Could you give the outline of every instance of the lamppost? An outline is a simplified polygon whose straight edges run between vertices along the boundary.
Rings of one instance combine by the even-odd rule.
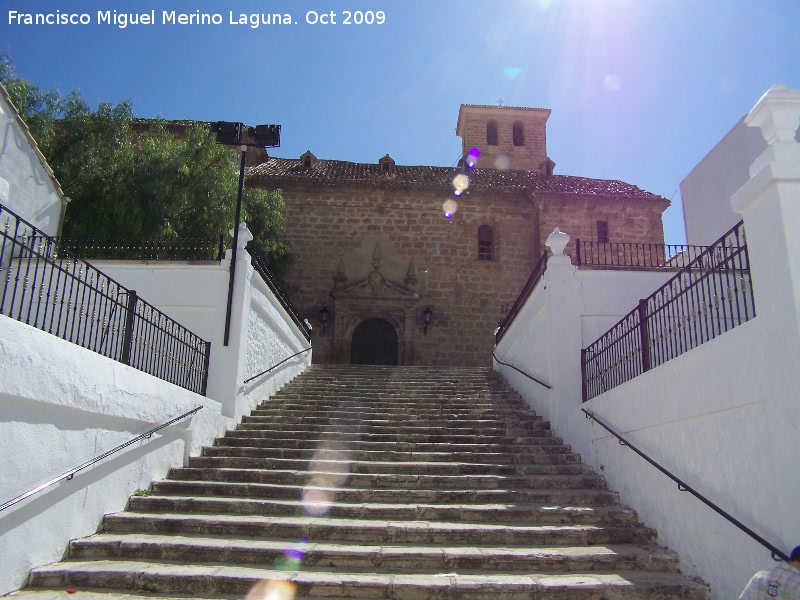
[[[235,269],[237,255],[239,224],[241,216],[241,208],[247,147],[278,147],[280,143],[280,125],[259,125],[255,127],[250,127],[238,122],[229,122],[219,121],[211,125],[211,132],[216,133],[216,142],[226,145],[239,145],[241,153],[241,157],[238,190],[235,217],[229,281],[224,339],[224,346],[228,345],[229,339]],[[243,134],[247,134],[247,140],[243,139]]]

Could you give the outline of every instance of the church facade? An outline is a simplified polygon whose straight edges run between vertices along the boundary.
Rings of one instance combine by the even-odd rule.
[[[320,159],[309,152],[297,158],[268,157],[247,169],[248,186],[282,190],[286,216],[285,241],[290,245],[294,261],[285,283],[296,307],[313,325],[314,362],[419,365],[491,366],[494,331],[516,298],[545,250],[544,241],[555,226],[567,232],[576,240],[663,244],[662,212],[669,206],[668,200],[627,183],[554,174],[554,163],[546,154],[547,109],[513,107],[461,105],[455,133],[461,137],[465,163],[474,147],[481,153],[477,167],[398,166],[388,154],[369,164]]]

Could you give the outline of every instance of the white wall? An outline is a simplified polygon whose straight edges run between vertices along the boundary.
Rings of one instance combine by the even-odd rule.
[[[730,198],[749,178],[749,165],[766,149],[766,144],[759,130],[746,126],[743,117],[716,145],[684,179],[680,185],[687,241],[689,245],[711,245],[741,220],[741,215],[733,210],[730,203]]]
[[[223,346],[229,258],[220,264],[111,262],[97,263],[100,269],[212,344],[208,397],[202,397],[4,316],[0,318],[0,501],[4,502],[201,404],[204,408],[194,416],[128,448],[80,474],[0,513],[0,595],[23,586],[30,568],[60,560],[69,540],[96,532],[104,513],[121,511],[135,489],[148,488],[152,480],[164,477],[170,467],[179,466],[238,422],[242,414],[248,413],[311,364],[310,351],[245,385],[244,381],[309,345],[259,275],[251,268],[248,253],[239,250],[229,347]]]
[[[62,191],[45,160],[39,151],[24,122],[20,119],[15,107],[11,103],[4,88],[0,84],[0,203],[19,215],[46,234],[53,236],[57,235],[62,211]]]
[[[152,479],[163,477],[169,468],[180,464],[234,424],[220,415],[220,404],[47,334],[4,316],[0,316],[0,416],[0,502],[5,502],[78,465],[202,404],[203,409],[188,419],[159,432],[149,440],[138,442],[103,462],[0,513],[0,595],[23,586],[30,568],[60,560],[69,540],[96,532],[104,514],[124,509],[128,497],[138,488],[148,488]]]
[[[230,250],[223,261],[202,263],[118,261],[91,261],[95,266],[198,335],[211,343],[211,360],[207,395],[222,403],[223,414],[237,420],[275,392],[311,364],[311,352],[300,355],[265,376],[245,385],[244,381],[310,345],[264,282],[251,266],[249,256],[242,246],[237,253],[237,267],[229,344],[224,346],[225,318],[229,280]],[[246,243],[247,235],[240,232],[241,243]]]
[[[537,411],[549,418],[554,431],[603,474],[624,502],[638,511],[641,521],[658,530],[660,542],[680,554],[683,572],[699,576],[711,585],[712,599],[736,598],[753,572],[774,566],[769,551],[676,485],[582,414],[581,407],[593,412],[640,449],[787,554],[800,541],[800,93],[783,89],[770,90],[744,121],[750,127],[760,127],[768,146],[749,169],[750,179],[732,197],[732,212],[744,217],[757,317],[654,369],[580,405],[579,349],[591,342],[577,332],[577,322],[588,335],[587,323],[594,320],[595,301],[602,288],[609,288],[609,307],[619,300],[607,273],[595,272],[592,285],[566,261],[548,263],[548,274],[497,348],[497,356],[520,367],[527,357],[548,355],[550,363],[540,358],[527,358],[528,364],[543,369],[554,390],[548,391],[505,368],[498,368]],[[547,321],[539,330],[535,326],[538,321]]]

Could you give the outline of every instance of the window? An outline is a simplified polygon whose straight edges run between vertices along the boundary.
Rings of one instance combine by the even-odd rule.
[[[498,126],[497,121],[493,120],[487,121],[487,145],[492,146],[498,146]]]
[[[597,243],[609,243],[609,230],[607,221],[597,221]]]
[[[525,146],[524,126],[522,122],[518,121],[514,122],[512,131],[513,139],[513,146]]]
[[[478,230],[478,260],[493,260],[493,231],[491,227],[487,225],[481,225]]]

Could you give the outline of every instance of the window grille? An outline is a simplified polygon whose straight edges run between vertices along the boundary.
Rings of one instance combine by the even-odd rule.
[[[607,221],[597,221],[597,243],[609,243],[609,229]]]
[[[481,225],[478,230],[478,260],[493,260],[493,231],[491,227],[487,225]]]
[[[524,124],[518,121],[513,124],[513,128],[512,132],[513,136],[513,146],[525,146]]]
[[[493,120],[487,121],[487,145],[492,146],[498,146],[498,126],[497,121]]]

